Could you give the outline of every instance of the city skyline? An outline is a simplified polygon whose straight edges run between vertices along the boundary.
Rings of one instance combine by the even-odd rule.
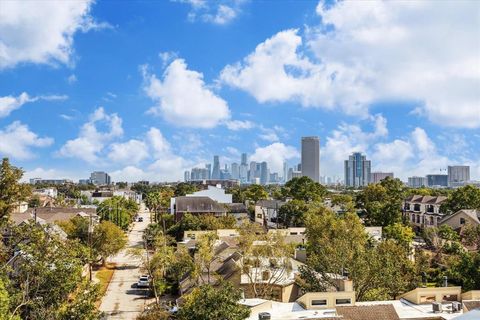
[[[477,67],[480,49],[474,39],[480,26],[475,14],[478,8],[476,2],[446,2],[438,7],[434,1],[422,1],[421,5],[409,6],[404,2],[372,2],[361,6],[356,2],[286,2],[226,1],[230,15],[220,12],[218,2],[207,2],[200,9],[187,1],[129,2],[112,3],[81,0],[64,2],[55,6],[31,4],[28,11],[19,0],[2,3],[0,14],[0,42],[3,48],[0,57],[0,154],[26,170],[24,179],[65,177],[73,180],[84,179],[94,170],[110,172],[113,181],[181,181],[185,170],[211,162],[213,155],[220,155],[220,163],[238,161],[244,151],[256,162],[267,162],[273,172],[282,173],[284,160],[293,165],[300,162],[300,137],[320,136],[320,176],[343,176],[343,162],[352,152],[363,152],[372,162],[372,171],[391,172],[404,181],[411,176],[439,173],[450,165],[469,165],[471,180],[480,180],[480,161],[477,154],[480,149],[480,72]],[[358,18],[347,22],[342,19],[354,13]],[[410,16],[426,16],[422,21],[411,21]],[[46,37],[53,40],[44,44],[37,41]],[[392,41],[391,31],[399,32]]]

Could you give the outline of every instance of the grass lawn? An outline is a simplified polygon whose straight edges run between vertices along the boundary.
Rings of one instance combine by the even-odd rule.
[[[105,295],[106,291],[111,280],[112,279],[115,268],[115,264],[111,263],[107,263],[106,266],[99,267],[96,271],[95,277],[99,280],[100,290],[100,298],[97,302],[97,307],[99,307],[101,302],[101,298]]]

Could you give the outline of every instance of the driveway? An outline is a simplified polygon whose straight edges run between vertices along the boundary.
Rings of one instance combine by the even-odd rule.
[[[115,262],[117,267],[104,297],[100,306],[100,310],[106,314],[106,319],[135,319],[143,310],[145,305],[153,300],[147,297],[147,289],[137,289],[135,285],[140,275],[140,260],[127,255],[127,250],[131,248],[143,248],[143,243],[142,238],[143,232],[149,223],[149,212],[143,210],[138,214],[145,220],[142,222],[134,222],[133,228],[128,235],[128,244],[127,248],[123,250],[116,256],[109,260]]]

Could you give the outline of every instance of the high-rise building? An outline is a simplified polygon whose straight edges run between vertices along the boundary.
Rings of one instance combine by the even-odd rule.
[[[240,178],[240,171],[238,163],[232,163],[231,166],[231,178],[234,179],[239,180]]]
[[[190,179],[191,181],[208,180],[209,178],[209,172],[207,168],[192,168],[190,175]]]
[[[370,179],[370,183],[378,183],[388,177],[394,178],[394,173],[392,172],[372,172],[371,175]]]
[[[254,183],[255,179],[257,176],[257,163],[255,161],[251,161],[250,163],[250,167],[248,176],[248,180],[252,183]]]
[[[428,187],[447,187],[448,185],[448,175],[440,174],[430,174],[426,176],[427,182]]]
[[[215,154],[213,164],[213,168],[211,176],[211,179],[215,180],[219,180],[220,178],[220,167],[219,156]]]
[[[206,167],[207,172],[207,176],[206,179],[211,179],[212,173],[212,165],[210,164],[206,164],[205,169]]]
[[[368,185],[370,181],[371,167],[371,161],[366,159],[366,156],[358,152],[356,152],[349,156],[349,160],[345,160],[344,167],[345,165],[345,185],[351,187],[359,187]]]
[[[408,177],[408,186],[412,188],[420,188],[425,187],[428,185],[427,182],[427,177],[413,176],[412,177]]]
[[[302,175],[311,178],[313,181],[318,182],[320,181],[320,142],[319,137],[315,136],[309,137],[301,137],[301,167]]]
[[[260,164],[260,184],[264,185],[268,183],[269,181],[269,172],[267,162],[266,163],[265,161]]]
[[[241,156],[241,165],[247,165],[247,153],[242,153]]]
[[[284,183],[288,181],[288,164],[285,160],[283,163],[283,173],[282,180]]]
[[[109,175],[105,172],[101,171],[96,171],[91,173],[90,178],[91,182],[95,185],[110,185],[111,183],[111,179]]]
[[[467,182],[470,181],[470,167],[468,166],[448,166],[448,186],[451,187],[456,187],[464,185],[466,181]]]
[[[189,172],[188,170],[184,172],[184,180],[185,182],[189,182],[191,178],[189,177],[191,176],[190,171]]]

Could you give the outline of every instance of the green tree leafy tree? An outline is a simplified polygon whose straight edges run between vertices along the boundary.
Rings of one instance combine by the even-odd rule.
[[[264,187],[260,185],[256,184],[252,184],[245,189],[244,194],[245,199],[251,201],[255,203],[259,201],[260,200],[266,199],[268,198],[268,194]]]
[[[283,219],[284,226],[289,227],[300,227],[304,226],[304,216],[308,210],[308,205],[302,200],[298,200],[294,199],[284,204],[279,210],[279,217]]]
[[[461,187],[455,190],[450,194],[445,202],[441,206],[441,211],[448,213],[454,213],[460,210],[465,209],[480,209],[480,188],[476,187],[472,185],[466,185],[468,186]]]
[[[327,193],[327,191],[325,187],[318,183],[313,181],[311,178],[305,176],[297,178],[294,178],[287,182],[282,189],[282,194],[284,198],[291,198],[297,200],[301,200],[307,202],[314,202],[321,201]]]
[[[109,221],[103,221],[95,227],[92,235],[93,251],[96,256],[100,257],[103,265],[105,265],[107,259],[121,251],[125,247],[127,243],[127,238],[123,231],[116,225]]]
[[[19,203],[26,200],[31,194],[31,190],[30,186],[19,182],[23,175],[23,170],[12,165],[10,163],[8,158],[3,158],[0,167],[0,226],[5,225],[16,206]]]
[[[249,308],[243,305],[239,304],[241,297],[241,290],[234,288],[232,284],[228,282],[225,282],[220,285],[214,287],[208,284],[202,285],[194,289],[192,292],[185,296],[185,301],[177,316],[179,320],[222,320],[226,319],[233,320],[242,320],[247,318],[250,314]]]

